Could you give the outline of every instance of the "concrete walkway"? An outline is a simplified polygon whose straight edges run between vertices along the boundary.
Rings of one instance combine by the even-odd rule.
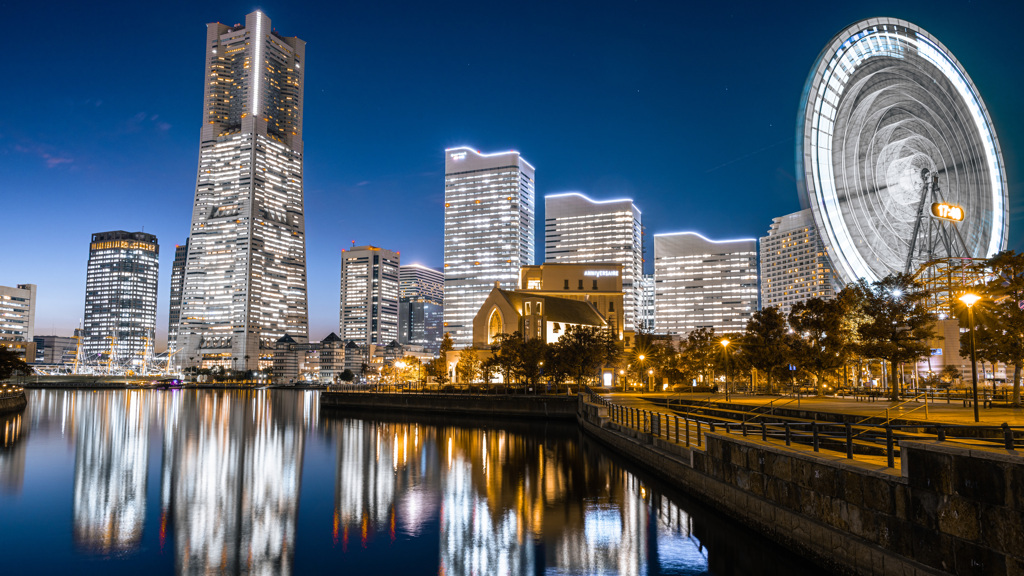
[[[885,417],[886,408],[890,409],[889,417],[954,425],[975,425],[973,407],[964,407],[962,400],[952,400],[948,405],[944,399],[928,403],[928,413],[926,418],[923,402],[909,402],[893,409],[898,404],[889,400],[860,401],[849,398],[821,397],[802,397],[798,400],[788,396],[780,396],[731,394],[729,403],[747,405],[753,408],[766,406],[774,400],[774,406],[828,413],[848,414],[864,417]],[[669,414],[675,413],[663,405],[648,402],[645,398],[665,398],[687,402],[725,402],[725,394],[629,393],[615,393],[603,394],[611,402],[641,409]],[[1005,422],[1012,426],[1024,426],[1024,408],[979,407],[980,420],[976,425],[989,426],[998,426]]]

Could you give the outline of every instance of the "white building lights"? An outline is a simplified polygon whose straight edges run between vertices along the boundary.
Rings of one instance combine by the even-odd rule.
[[[713,328],[717,333],[742,332],[758,304],[757,249],[755,239],[742,239],[719,241],[709,240],[694,231],[654,235],[655,271],[654,277],[655,303],[655,329],[656,333],[685,335],[698,328]]]
[[[208,25],[207,86],[197,183],[182,294],[177,344],[184,348],[179,357],[184,366],[217,365],[248,370],[269,366],[274,342],[286,334],[302,343],[308,339],[303,188],[302,94],[304,77],[299,64],[304,57],[305,41],[279,36],[261,11],[247,15],[245,26]]]
[[[357,246],[342,251],[339,335],[344,342],[352,341],[361,346],[372,344],[384,346],[398,340],[399,310],[399,279],[400,257],[398,253],[372,246]]]
[[[815,225],[812,212],[808,209],[774,219],[767,236],[760,239],[761,308],[776,307],[784,314],[788,314],[794,304],[813,298],[832,299],[840,286]]]
[[[640,279],[643,273],[642,230],[640,210],[634,205],[631,199],[595,200],[582,194],[573,192],[545,196],[545,262],[584,264],[591,263],[614,263],[622,265],[625,319],[624,329],[634,331],[639,328],[637,319],[641,305]],[[593,272],[597,274],[610,271]]]
[[[449,332],[456,347],[472,345],[472,320],[497,281],[504,289],[514,289],[518,282],[519,267],[533,263],[535,252],[534,232],[535,214],[534,168],[516,152],[485,154],[464,147],[446,150],[445,165],[444,312],[444,331]]]
[[[87,273],[81,362],[106,372],[119,374],[129,370],[140,372],[154,353],[159,259],[159,249],[156,236],[140,232],[111,231],[92,235]]]

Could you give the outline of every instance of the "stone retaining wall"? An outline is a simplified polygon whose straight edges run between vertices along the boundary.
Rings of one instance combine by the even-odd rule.
[[[25,409],[27,402],[24,392],[21,393],[16,395],[0,398],[0,413],[19,411]]]
[[[572,420],[576,418],[578,400],[576,396],[524,395],[467,395],[439,393],[435,394],[392,394],[357,392],[323,392],[320,396],[321,407],[329,408],[364,409],[388,411],[425,412],[438,415],[462,415]]]
[[[605,408],[581,402],[578,419],[584,431],[724,512],[789,547],[838,572],[871,575],[977,574],[1024,575],[1024,457],[1006,450],[973,450],[946,442],[902,442],[904,470],[900,472],[810,450],[724,434],[705,434],[705,450],[694,450],[609,422]]]

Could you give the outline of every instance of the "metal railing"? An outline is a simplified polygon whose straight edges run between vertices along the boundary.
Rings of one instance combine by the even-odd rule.
[[[953,441],[970,446],[1000,448],[1011,451],[1024,447],[1024,426],[1011,426],[1007,423],[996,426],[934,424],[935,434],[920,433],[921,425],[893,425],[887,421],[881,425],[864,426],[848,423],[796,422],[716,422],[712,420],[648,410],[614,403],[585,386],[581,393],[587,401],[607,409],[610,422],[628,430],[632,430],[687,447],[701,448],[706,444],[706,433],[740,434],[745,437],[758,437],[765,442],[783,442],[787,447],[796,444],[811,446],[814,452],[826,451],[845,453],[846,459],[885,457],[887,467],[894,468],[900,455],[899,440],[924,440]],[[984,434],[996,432],[997,438],[983,438]]]

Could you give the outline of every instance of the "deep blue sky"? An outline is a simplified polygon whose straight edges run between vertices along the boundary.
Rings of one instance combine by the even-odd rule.
[[[0,196],[4,212],[0,229],[0,285],[39,284],[36,333],[69,334],[82,315],[89,236],[93,232],[118,229],[156,233],[162,246],[158,334],[165,335],[173,247],[188,235],[197,164],[203,92],[205,23],[238,23],[253,9],[263,9],[281,34],[307,40],[305,100],[305,189],[311,336],[320,339],[337,326],[340,249],[354,240],[401,251],[403,263],[442,264],[443,149],[460,144],[487,151],[518,149],[536,168],[538,206],[546,194],[577,190],[598,198],[632,196],[642,211],[648,239],[657,232],[696,230],[715,239],[764,235],[773,217],[800,209],[794,177],[795,122],[800,94],[814,59],[833,35],[854,21],[873,16],[898,16],[922,26],[951,49],[979,87],[995,123],[1006,163],[1011,196],[1011,248],[1023,250],[1024,205],[1020,201],[1024,51],[1018,42],[1024,11],[1017,3],[928,1],[767,3],[761,2],[449,2],[106,2],[1,2],[4,85],[0,95]]]

